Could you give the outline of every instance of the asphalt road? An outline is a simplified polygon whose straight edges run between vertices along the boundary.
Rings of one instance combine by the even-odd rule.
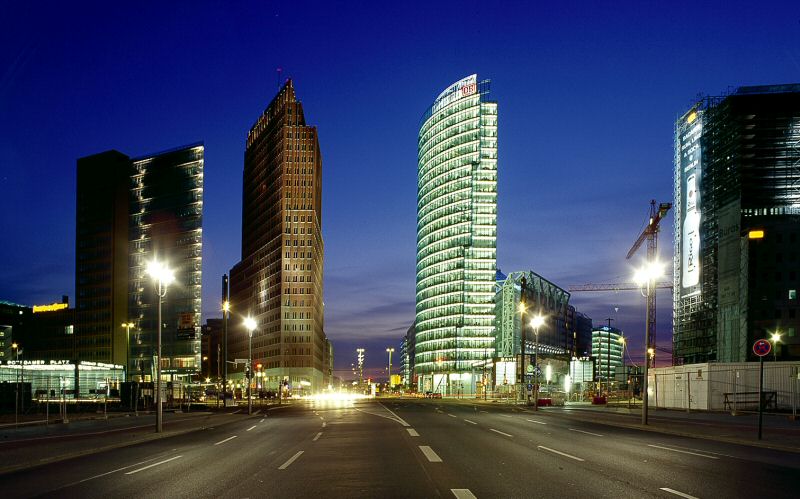
[[[796,497],[800,470],[800,454],[683,437],[677,437],[568,419],[543,411],[536,414],[507,407],[490,407],[454,401],[405,399],[377,401],[339,402],[310,402],[274,409],[255,417],[240,418],[202,430],[81,457],[0,476],[2,497],[325,497],[455,497],[460,498],[569,497]]]

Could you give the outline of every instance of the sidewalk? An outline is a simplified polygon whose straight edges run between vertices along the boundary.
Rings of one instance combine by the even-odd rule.
[[[559,417],[605,425],[696,438],[700,438],[725,442],[800,453],[800,420],[790,421],[788,414],[763,414],[762,440],[757,439],[758,423],[758,413],[744,413],[734,416],[727,412],[687,411],[648,408],[648,425],[641,425],[641,407],[598,406],[589,404],[571,403],[564,407],[540,407],[539,412]],[[499,403],[477,399],[467,400],[461,402],[478,403],[492,405],[496,407],[508,407],[518,411],[533,412],[533,407]]]
[[[155,419],[154,414],[142,414],[135,416],[76,421],[65,424],[51,424],[47,426],[7,427],[0,429],[0,452],[3,456],[0,466],[0,475],[15,471],[85,455],[97,453],[137,444],[156,439],[167,438],[203,429],[210,426],[219,426],[239,421],[248,417],[246,410],[237,414],[228,411],[220,412],[164,413],[162,433],[154,433]]]

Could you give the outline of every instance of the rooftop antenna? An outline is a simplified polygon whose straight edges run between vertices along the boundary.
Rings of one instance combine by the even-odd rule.
[[[282,82],[282,77],[281,79],[282,73],[282,69],[283,68],[279,67],[276,69],[277,75],[278,87],[278,91],[280,91]]]

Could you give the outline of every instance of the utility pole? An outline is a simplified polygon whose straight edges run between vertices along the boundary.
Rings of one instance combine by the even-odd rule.
[[[227,349],[228,343],[227,339],[228,327],[228,319],[230,307],[229,296],[229,284],[227,274],[222,275],[222,297],[223,319],[223,362],[222,391],[223,407],[226,407],[227,383],[227,369],[228,353]]]
[[[520,315],[520,350],[519,373],[520,399],[523,403],[526,399],[525,372],[525,326],[524,315],[526,311],[526,295],[527,281],[524,275],[520,282],[521,289],[520,294],[520,303],[519,307]]]

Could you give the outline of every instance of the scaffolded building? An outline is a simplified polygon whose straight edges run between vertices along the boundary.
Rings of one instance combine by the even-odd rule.
[[[775,331],[782,336],[777,355],[785,360],[800,358],[799,320],[797,295],[800,262],[800,85],[743,87],[728,96],[706,98],[696,103],[676,122],[674,171],[675,211],[674,240],[674,312],[673,363],[734,362],[753,360],[750,347],[755,339],[764,338]]]

